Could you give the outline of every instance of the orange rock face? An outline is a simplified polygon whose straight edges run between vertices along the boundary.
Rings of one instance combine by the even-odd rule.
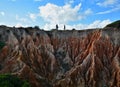
[[[36,29],[22,28],[11,28],[3,26],[1,26],[0,29],[0,41],[3,41],[7,44],[0,51],[0,73],[10,73],[19,76],[19,77],[28,81],[31,83],[32,87],[120,87],[120,30],[118,29],[113,29],[89,30],[81,31],[75,30],[67,31],[60,31],[56,30],[52,31],[45,31]]]

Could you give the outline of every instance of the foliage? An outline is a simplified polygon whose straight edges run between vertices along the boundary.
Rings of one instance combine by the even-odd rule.
[[[39,26],[35,26],[34,28],[39,30],[40,29]]]
[[[1,74],[0,77],[0,87],[30,87],[29,83],[18,78],[18,77],[8,74]]]
[[[0,50],[5,46],[5,42],[1,42],[0,40]]]
[[[120,20],[116,21],[112,23],[107,25],[106,27],[109,27],[120,28]]]

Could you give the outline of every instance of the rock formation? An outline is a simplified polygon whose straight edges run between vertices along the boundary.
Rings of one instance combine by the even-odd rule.
[[[81,30],[63,30],[65,31],[59,30],[47,31],[41,30],[34,28],[13,28],[4,26],[0,26],[0,40],[1,42],[5,42],[6,45],[0,50],[0,74],[9,73],[19,76],[22,79],[29,81],[32,86],[33,87],[120,87],[120,30],[116,28],[106,29]]]

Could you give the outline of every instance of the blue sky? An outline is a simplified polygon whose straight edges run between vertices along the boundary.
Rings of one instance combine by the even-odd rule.
[[[23,26],[25,27],[30,26],[34,26],[38,25],[41,28],[43,28],[47,30],[54,28],[55,28],[55,25],[58,24],[60,29],[63,29],[63,26],[66,25],[66,28],[69,29],[75,28],[77,29],[96,28],[100,28],[105,26],[105,25],[117,20],[120,20],[120,0],[0,0],[0,25],[17,26],[15,27]]]

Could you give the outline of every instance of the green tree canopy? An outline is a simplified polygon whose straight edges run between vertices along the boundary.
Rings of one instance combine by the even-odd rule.
[[[5,46],[5,42],[1,42],[0,40],[0,50]]]
[[[24,81],[17,77],[9,74],[1,74],[0,77],[0,87],[31,87],[29,83],[26,81]]]
[[[120,28],[120,20],[113,22],[112,23],[107,25],[106,27],[109,27]]]

